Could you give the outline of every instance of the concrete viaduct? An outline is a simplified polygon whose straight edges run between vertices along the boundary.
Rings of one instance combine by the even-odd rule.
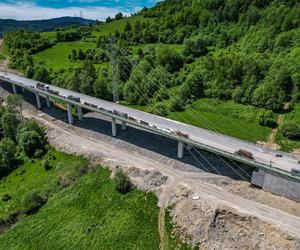
[[[52,85],[42,83],[10,73],[0,72],[0,80],[12,84],[13,93],[17,93],[17,85],[24,91],[26,90],[35,93],[37,106],[40,110],[42,107],[41,102],[41,98],[45,98],[47,107],[50,107],[50,98],[54,98],[61,101],[65,102],[67,106],[68,121],[71,125],[74,121],[73,112],[73,107],[76,107],[77,115],[79,120],[83,120],[83,108],[90,111],[100,113],[111,118],[112,136],[117,136],[117,119],[122,123],[122,129],[125,130],[127,125],[166,137],[178,141],[178,159],[184,158],[184,147],[194,147],[199,148],[256,168],[258,170],[253,172],[252,181],[253,184],[271,192],[287,196],[288,197],[300,201],[300,177],[291,175],[292,169],[300,169],[300,165],[297,160],[290,154],[268,149],[261,146],[224,135],[158,116],[110,102],[85,95]],[[239,150],[245,150],[253,155],[253,160],[235,153]]]

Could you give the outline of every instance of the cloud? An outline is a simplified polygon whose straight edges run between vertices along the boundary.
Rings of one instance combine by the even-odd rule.
[[[81,10],[84,18],[90,19],[94,19],[103,20],[109,16],[113,16],[117,13],[121,11],[125,15],[129,16],[130,12],[126,11],[122,11],[122,10],[118,8],[102,7],[83,7],[85,8],[73,7],[60,8],[42,7],[38,6],[32,3],[19,2],[14,4],[6,3],[0,3],[0,18],[3,19],[31,20],[39,20],[65,16],[72,16],[76,15],[79,16]]]

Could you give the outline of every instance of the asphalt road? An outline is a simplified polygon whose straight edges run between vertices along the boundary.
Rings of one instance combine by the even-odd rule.
[[[49,85],[51,90],[58,91],[60,95],[66,97],[70,95],[80,98],[82,104],[86,102],[106,109],[112,111],[116,110],[123,113],[127,114],[137,120],[141,120],[149,123],[149,125],[153,125],[159,128],[174,131],[180,131],[185,134],[188,134],[190,139],[197,142],[231,153],[233,153],[240,149],[246,150],[252,153],[256,161],[263,163],[271,167],[280,169],[289,172],[294,168],[300,169],[300,165],[297,160],[292,155],[285,153],[265,148],[262,146],[247,142],[214,132],[165,118],[130,108],[114,103],[106,101],[71,91],[51,85]],[[0,76],[9,78],[14,81],[29,87],[36,87],[37,82],[33,80],[25,78],[9,73],[0,72]],[[276,157],[277,154],[281,154],[283,157]]]

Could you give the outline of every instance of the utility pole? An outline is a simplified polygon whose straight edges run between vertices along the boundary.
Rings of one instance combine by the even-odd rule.
[[[115,46],[115,39],[113,38],[112,37],[110,41],[111,53],[111,60],[112,74],[112,78],[113,96],[113,101],[117,103],[119,102],[119,94],[118,77],[118,73],[117,56],[117,50]]]

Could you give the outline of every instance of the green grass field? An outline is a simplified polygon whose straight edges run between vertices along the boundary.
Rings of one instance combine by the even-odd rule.
[[[158,225],[158,216],[159,210],[156,197],[153,193],[145,192],[134,189],[125,195],[117,192],[109,170],[101,167],[92,168],[83,176],[78,169],[88,166],[88,162],[84,157],[65,154],[52,149],[41,159],[27,160],[8,176],[0,180],[0,218],[4,219],[14,212],[24,210],[23,201],[26,196],[34,191],[47,198],[47,202],[36,214],[30,215],[21,214],[17,223],[11,228],[0,234],[0,250],[24,250],[41,249],[45,250],[60,249],[104,249],[118,249],[159,249],[160,239]],[[165,249],[172,250],[172,246],[176,245],[178,249],[190,249],[187,245],[181,243],[179,239],[171,238],[172,226],[170,216],[166,219],[167,235],[168,241]],[[59,185],[58,179],[62,177],[70,179],[70,185],[64,188]],[[47,159],[53,169],[46,171],[42,166],[43,159]],[[11,200],[4,202],[2,198],[4,194],[10,194]]]
[[[69,155],[53,150],[50,150],[44,157],[44,159],[49,159],[49,163],[54,168],[50,171],[46,171],[42,166],[42,159],[31,160],[27,158],[23,159],[24,163],[17,169],[7,177],[0,180],[0,218],[7,218],[10,213],[18,210],[22,210],[23,200],[25,196],[35,190],[39,192],[55,191],[56,187],[57,177],[64,175],[75,175],[80,167],[87,165],[87,160],[81,157]],[[8,202],[4,202],[1,197],[5,194],[9,194],[12,198]]]
[[[84,177],[73,186],[53,195],[48,202],[36,215],[28,216],[21,221],[12,229],[0,236],[0,249],[50,249],[150,249],[159,249],[158,214],[157,200],[154,194],[137,191],[133,191],[126,195],[122,195],[116,192],[114,185],[110,179],[110,175],[109,171],[102,168]]]
[[[43,51],[32,56],[37,61],[44,63],[47,68],[51,68],[55,70],[77,66],[82,64],[82,62],[70,62],[70,61],[68,57],[72,50],[73,49],[83,49],[81,50],[85,51],[88,49],[93,49],[97,46],[96,45],[95,43],[76,41],[78,42],[67,42],[59,43],[50,48]]]
[[[296,141],[290,140],[284,137],[280,131],[278,131],[276,138],[276,142],[280,145],[282,150],[287,151],[292,151],[295,149],[299,149],[300,147],[300,141]],[[300,127],[300,104],[295,105],[295,106],[293,111],[285,115],[284,122],[284,123],[288,123],[290,122],[298,124]]]

